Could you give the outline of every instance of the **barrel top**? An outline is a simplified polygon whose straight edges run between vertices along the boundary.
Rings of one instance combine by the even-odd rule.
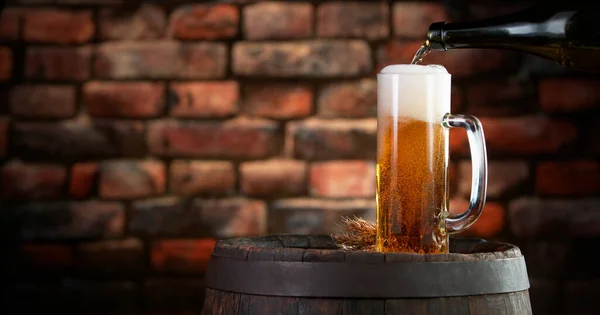
[[[213,254],[218,256],[246,260],[297,261],[319,261],[342,262],[346,261],[359,262],[413,262],[422,261],[426,262],[494,260],[509,258],[517,258],[522,256],[520,249],[514,245],[501,242],[489,241],[478,238],[461,238],[455,237],[450,239],[450,253],[446,254],[385,253],[361,251],[347,251],[339,248],[330,235],[321,235],[280,234],[255,237],[245,237],[220,240],[216,244]]]
[[[387,298],[457,296],[504,293],[521,291],[530,288],[524,258],[518,248],[514,245],[475,238],[450,238],[450,254],[438,254],[384,253],[363,251],[348,251],[339,249],[330,235],[294,235],[286,234],[246,238],[235,238],[218,241],[212,254],[207,271],[206,284],[208,288],[226,291],[260,295],[289,296]]]

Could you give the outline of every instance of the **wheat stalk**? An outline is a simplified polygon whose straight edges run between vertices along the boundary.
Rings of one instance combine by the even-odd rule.
[[[352,218],[346,217],[342,217],[343,227],[343,231],[331,235],[337,246],[339,246],[342,250],[355,251],[375,251],[376,235],[376,225],[361,218],[355,216]]]

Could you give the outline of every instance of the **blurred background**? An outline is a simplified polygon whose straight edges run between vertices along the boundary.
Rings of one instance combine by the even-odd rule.
[[[108,314],[198,314],[203,302],[203,274],[216,239],[277,233],[330,233],[338,230],[343,214],[375,220],[376,74],[384,65],[410,62],[432,22],[479,19],[516,11],[536,1],[216,1],[16,0],[7,2],[0,16],[0,202],[1,277],[3,314],[45,313]],[[515,52],[488,50],[433,52],[423,63],[442,63],[453,76],[452,112],[477,115],[483,122],[489,156],[489,194],[484,213],[472,228],[459,235],[506,241],[518,245],[525,254],[532,287],[530,291],[534,314],[596,314],[600,297],[600,271],[594,258],[600,239],[600,80],[588,74],[573,72],[537,58]],[[471,180],[468,146],[464,130],[451,131],[451,166],[452,210],[461,212],[467,206]]]

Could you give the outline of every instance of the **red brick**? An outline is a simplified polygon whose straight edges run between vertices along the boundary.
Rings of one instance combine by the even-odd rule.
[[[190,206],[190,203],[179,198],[175,197],[163,197],[159,198],[146,199],[134,202],[128,224],[130,233],[143,237],[198,237],[207,235],[207,229],[206,224],[203,219],[201,210]]]
[[[144,124],[140,122],[105,120],[100,121],[77,120],[71,121],[44,123],[21,123],[15,124],[11,134],[14,154],[24,159],[61,162],[116,157],[142,157],[146,155],[144,132]]]
[[[481,118],[481,122],[483,127],[488,152],[494,154],[508,154],[523,155],[532,154],[555,153],[560,151],[566,146],[570,145],[576,138],[579,133],[577,127],[569,122],[561,120],[554,120],[545,116],[531,115],[529,116],[502,118]],[[464,153],[468,152],[468,144],[466,133],[462,130],[457,129],[450,133],[450,145],[451,151]]]
[[[138,7],[134,12],[123,12],[117,8],[108,8],[100,10],[99,15],[99,37],[103,40],[125,40],[148,39],[154,39],[163,37],[165,33],[167,21],[164,9],[157,5],[144,3]]]
[[[239,84],[235,81],[223,81],[219,82],[196,82],[174,83],[170,84],[169,101],[170,114],[175,117],[194,118],[222,118],[232,116],[238,112],[239,94]]]
[[[378,3],[360,2],[330,2],[318,5],[317,10],[317,35],[323,37],[358,37],[373,40],[387,37],[389,33],[389,20],[388,5],[383,2]]]
[[[370,73],[372,69],[371,52],[368,46],[364,41],[356,40],[336,40],[332,41],[315,41],[272,43],[239,42],[234,45],[232,54],[233,72],[238,75],[245,76],[296,77],[311,77],[315,78],[328,77],[353,76]]]
[[[193,274],[204,273],[208,264],[209,259],[214,247],[216,240],[212,239],[198,239],[194,240],[164,240],[155,242],[152,246],[151,251],[151,264],[153,269],[160,272],[173,273]]]
[[[539,84],[538,90],[539,102],[543,110],[550,112],[572,112],[594,108],[600,105],[600,80],[580,79],[544,79]]]
[[[169,79],[173,78],[188,79],[199,79],[220,78],[225,76],[227,63],[227,51],[225,45],[221,43],[202,42],[196,43],[181,43],[173,41],[133,42],[123,41],[125,42],[109,42],[99,45],[97,49],[97,57],[94,64],[95,75],[102,78],[123,79],[143,78],[158,79]]]
[[[375,195],[375,166],[373,162],[359,161],[333,161],[331,162],[323,162],[311,164],[310,173],[310,189],[311,195],[322,197],[346,197],[371,197]]]
[[[311,36],[313,32],[313,9],[311,4],[307,3],[289,3],[270,1],[252,4],[245,6],[243,10],[243,27],[245,38],[252,40],[279,39],[307,38]]]
[[[600,194],[600,164],[592,161],[584,161],[554,162],[548,161],[546,162],[541,162],[537,165],[536,176],[536,192],[543,195],[574,196],[591,196]]]
[[[10,88],[13,86],[9,87],[5,86],[0,88],[0,118],[3,114],[4,115],[9,113],[8,108],[9,110],[9,100]]]
[[[24,12],[23,38],[27,41],[47,43],[72,44],[85,43],[91,39],[95,30],[91,11],[82,11],[51,9],[32,9]]]
[[[504,71],[515,69],[518,64],[518,59],[515,53],[500,50],[480,49],[456,49],[445,51],[435,51],[425,57],[422,63],[423,65],[432,64],[439,64],[444,66],[453,77],[462,77],[494,71]],[[390,64],[407,64],[411,62],[415,54],[423,43],[422,41],[394,41],[380,47],[378,54],[378,60],[377,71]]]
[[[132,238],[121,240],[98,241],[90,243],[83,243],[78,246],[78,256],[79,268],[83,271],[95,274],[102,273],[116,274],[117,273],[124,274],[139,273],[144,267],[144,245],[140,240]]]
[[[124,214],[125,210],[122,204],[112,202],[90,201],[82,201],[80,202],[47,202],[21,203],[4,209],[3,218],[10,228],[8,232],[15,233],[14,237],[19,237],[26,240],[74,240],[96,238],[110,238],[123,236],[124,226]]]
[[[221,196],[231,194],[235,188],[236,177],[232,163],[225,161],[189,161],[177,160],[172,162],[170,169],[170,191],[178,195],[187,196],[205,195],[210,196]]]
[[[508,193],[522,187],[529,178],[529,168],[527,162],[523,161],[488,161],[488,176],[487,197],[498,198],[504,196]],[[472,165],[470,161],[462,161],[459,166],[460,175],[459,190],[460,196],[467,197],[471,195],[472,174]]]
[[[452,197],[456,195],[458,191],[459,182],[458,169],[457,163],[453,163],[452,158],[448,164],[447,177],[448,185],[447,183],[448,191],[448,195]]]
[[[29,79],[60,80],[69,80],[82,81],[90,78],[91,47],[28,47],[26,51],[25,62],[25,76]]]
[[[10,93],[10,101],[9,108],[12,115],[24,118],[68,118],[75,115],[76,107],[76,91],[74,86],[60,85],[19,85],[13,87]]]
[[[12,51],[10,48],[4,47],[0,47],[0,81],[8,80],[12,77],[13,61]]]
[[[469,236],[485,238],[493,237],[499,234],[505,228],[505,209],[501,204],[487,201],[481,214],[477,221],[467,229],[459,233],[460,236]],[[469,205],[469,201],[464,199],[451,199],[449,206],[449,211],[454,214],[460,214],[467,210]]]
[[[265,202],[258,200],[251,200],[238,197],[222,199],[195,200],[191,208],[201,211],[202,220],[212,236],[218,238],[223,238],[249,236],[257,236],[264,235],[267,231],[267,208]]]
[[[451,21],[442,3],[414,2],[402,2],[400,3],[395,3],[393,7],[393,25],[394,35],[402,37],[415,38],[425,38],[430,25],[433,23],[443,21],[447,22]]]
[[[452,154],[467,154],[468,151],[469,153],[468,138],[465,130],[461,128],[451,128],[449,134],[449,149]],[[487,150],[487,143],[486,148]]]
[[[66,178],[66,171],[63,166],[44,164],[25,164],[19,161],[11,161],[4,164],[0,170],[0,197],[4,200],[46,200],[57,199],[62,196]]]
[[[165,87],[163,83],[140,82],[105,82],[93,81],[86,83],[83,87],[83,100],[90,116],[101,117],[149,118],[158,116],[164,111],[165,105]]]
[[[20,23],[22,18],[22,10],[17,8],[4,8],[0,16],[0,40],[17,40],[19,36],[20,27]]]
[[[9,113],[9,100],[10,90],[13,86],[3,86],[5,87],[0,87],[0,119],[1,121],[3,115],[8,115]]]
[[[292,139],[285,139],[293,141],[290,145],[296,158],[314,160],[347,159],[375,159],[376,153],[376,138],[377,122],[375,118],[370,119],[352,120],[328,120],[310,119],[300,122],[290,124],[288,132],[290,133]]]
[[[269,218],[270,222],[269,231],[273,233],[312,234],[317,234],[341,232],[342,228],[342,217],[350,217],[357,216],[374,223],[376,205],[374,199],[362,200],[364,199],[353,199],[334,200],[303,198],[297,198],[295,199],[283,199],[276,201],[272,204]]]
[[[331,118],[335,117],[350,118],[375,117],[377,110],[377,85],[375,80],[371,79],[361,79],[363,80],[328,84],[320,90],[317,103],[319,115],[324,117]]]
[[[72,249],[69,245],[57,244],[25,244],[20,248],[19,263],[20,267],[30,268],[34,268],[37,270],[44,269],[71,268],[74,262]]]
[[[600,126],[600,117],[592,121],[586,126],[587,140],[586,147],[586,151],[592,156],[596,156],[600,157],[600,141],[597,140],[600,139],[600,128],[597,127]]]
[[[154,310],[147,315],[165,315],[169,314],[174,315],[192,315],[196,313],[188,310],[201,310],[204,304],[205,285],[203,279],[187,277],[185,278],[161,278],[149,279],[144,282],[142,291],[143,297],[143,309]]]
[[[235,5],[225,4],[196,4],[182,7],[174,11],[170,17],[169,30],[169,34],[173,37],[186,40],[217,39],[230,38],[236,36],[238,32],[239,16],[238,10]]]
[[[197,122],[168,120],[151,122],[149,126],[148,137],[149,150],[154,154],[165,156],[178,156],[233,159],[252,159],[268,157],[279,152],[280,147],[279,126],[271,121],[259,119],[250,119],[241,117],[221,122]]]
[[[532,197],[525,197],[512,201],[509,206],[509,215],[508,220],[511,230],[515,236],[523,239],[527,238],[562,237],[583,238],[600,236],[600,213],[598,209],[600,206],[600,200],[596,198],[582,199],[564,199],[560,200],[554,199],[543,199]]]
[[[73,165],[71,169],[69,184],[69,197],[76,199],[81,199],[85,198],[90,197],[92,193],[95,189],[98,176],[99,167],[97,163],[91,162],[87,162],[83,163],[78,163]]]
[[[240,166],[240,184],[242,193],[251,196],[272,198],[276,197],[301,195],[306,192],[307,178],[306,164],[304,161],[274,159],[274,160],[257,161],[242,163]]]
[[[529,8],[533,5],[535,5],[535,0],[527,0],[525,1],[510,2],[496,1],[484,1],[472,2],[468,4],[465,8],[472,19],[482,19],[493,18],[514,13]]]
[[[243,104],[244,112],[250,115],[276,119],[290,119],[304,117],[310,115],[312,110],[313,96],[311,86],[304,84],[296,84],[278,83],[276,84],[254,84],[244,85],[243,94],[244,99]]]
[[[489,81],[470,84],[466,88],[466,95],[468,106],[467,113],[478,116],[497,116],[520,115],[524,113],[537,111],[537,102],[535,102],[535,90],[533,86],[526,82],[519,82],[512,80],[508,81],[505,80],[501,81]]]
[[[8,119],[4,117],[0,117],[0,158],[2,158],[6,157],[8,152],[9,130],[9,126],[10,124]]]
[[[451,111],[455,113],[460,112],[464,110],[465,101],[465,97],[464,92],[461,86],[455,82],[453,82],[451,88]]]
[[[108,199],[133,199],[158,195],[165,193],[165,180],[166,182],[165,168],[162,162],[152,160],[140,161],[120,160],[122,161],[105,161],[100,164],[99,175],[99,193],[100,197]]]

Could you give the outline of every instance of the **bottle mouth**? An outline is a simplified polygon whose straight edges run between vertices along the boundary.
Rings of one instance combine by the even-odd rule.
[[[432,50],[448,50],[445,46],[443,38],[445,22],[437,22],[431,24],[428,30],[427,37],[427,42],[429,46]]]

